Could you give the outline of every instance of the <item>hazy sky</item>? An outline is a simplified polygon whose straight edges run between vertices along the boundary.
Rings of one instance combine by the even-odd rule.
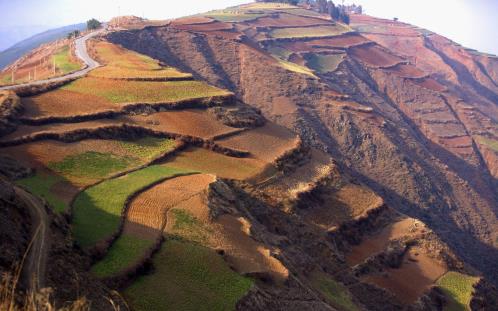
[[[154,0],[5,0],[0,0],[0,22],[2,26],[37,25],[61,26],[81,22],[93,17],[103,20],[107,20],[119,14],[144,16],[151,19],[164,19],[189,15],[219,8],[250,2],[250,0]],[[346,3],[353,2],[364,5],[367,14],[388,18],[398,17],[399,19],[431,30],[446,36],[466,46],[498,55],[498,0],[357,0],[351,1],[347,0]]]

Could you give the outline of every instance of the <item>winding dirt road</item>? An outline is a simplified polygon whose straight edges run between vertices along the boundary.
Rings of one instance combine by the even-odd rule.
[[[40,85],[53,82],[58,82],[66,80],[66,79],[82,77],[83,76],[90,71],[100,66],[100,64],[89,56],[87,49],[86,42],[87,40],[96,36],[104,32],[106,28],[103,28],[88,34],[75,40],[75,53],[78,58],[85,64],[85,68],[81,70],[63,76],[29,82],[27,83],[13,85],[0,87],[0,90],[5,90],[14,89],[20,87]]]
[[[23,270],[23,279],[30,290],[35,292],[44,287],[46,267],[48,259],[48,254],[50,246],[49,233],[49,219],[45,210],[44,204],[36,197],[19,187],[14,187],[15,191],[19,199],[23,201],[29,209],[32,221],[32,227],[34,230],[31,245],[24,263]]]

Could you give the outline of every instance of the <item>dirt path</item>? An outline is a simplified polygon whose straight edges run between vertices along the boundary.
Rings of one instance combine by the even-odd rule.
[[[40,200],[31,194],[19,187],[15,187],[15,191],[17,195],[27,206],[32,219],[33,237],[32,243],[25,261],[23,268],[23,278],[27,286],[31,291],[35,292],[44,287],[47,261],[48,257],[48,253],[50,245],[48,237],[49,231],[49,220],[43,204]]]

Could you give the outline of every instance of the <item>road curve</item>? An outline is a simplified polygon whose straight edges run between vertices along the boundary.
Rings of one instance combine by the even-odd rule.
[[[32,292],[36,292],[44,287],[45,279],[46,265],[47,265],[50,242],[48,235],[49,233],[49,219],[45,210],[44,204],[37,198],[20,187],[15,186],[14,188],[18,198],[24,202],[28,208],[32,221],[32,227],[34,230],[31,245],[24,263],[23,270],[23,279],[27,286]]]
[[[100,66],[100,64],[89,56],[87,49],[86,42],[89,39],[104,32],[106,29],[101,29],[90,33],[75,40],[75,53],[78,58],[85,64],[85,68],[81,70],[62,76],[20,84],[6,86],[0,87],[0,90],[7,90],[14,89],[20,87],[40,85],[53,82],[57,82],[72,78],[78,78],[83,76],[90,71]]]

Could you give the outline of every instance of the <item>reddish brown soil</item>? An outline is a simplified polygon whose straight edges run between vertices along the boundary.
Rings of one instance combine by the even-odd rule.
[[[56,92],[50,92],[32,97],[23,98],[22,103],[25,108],[25,112],[24,116],[29,118],[46,117],[72,116],[82,114],[96,113],[100,111],[113,110],[117,110],[120,105],[113,104],[100,97],[73,92],[65,90],[59,90]]]
[[[183,202],[188,200],[207,189],[208,185],[216,179],[213,175],[201,174],[184,176],[173,178],[165,181],[138,195],[130,204],[123,230],[124,234],[129,234],[149,239],[155,240],[161,235],[167,219],[167,212],[172,208]]]
[[[438,92],[442,92],[447,89],[446,88],[435,80],[431,78],[426,78],[421,81],[414,81],[414,83],[428,89]]]
[[[131,121],[136,124],[156,130],[185,135],[199,137],[206,139],[209,139],[216,136],[233,132],[239,130],[223,124],[205,110],[195,109],[190,110],[170,111],[157,113],[145,116],[141,115],[126,117],[126,121]]]
[[[420,222],[412,218],[406,218],[386,227],[382,231],[375,235],[366,239],[359,245],[353,247],[351,252],[346,257],[348,264],[351,266],[361,263],[369,257],[382,251],[388,246],[389,242],[403,237],[416,235],[418,233],[426,230],[424,225]]]
[[[392,72],[402,77],[407,78],[421,78],[426,76],[426,73],[416,67],[412,65],[403,64],[399,64],[387,70],[390,72]]]
[[[208,23],[213,21],[213,19],[203,16],[195,16],[191,17],[186,17],[173,20],[171,23],[174,26],[180,25],[197,24],[201,24]]]
[[[227,138],[217,141],[220,145],[234,149],[250,151],[255,157],[266,162],[271,162],[273,161],[288,150],[292,149],[296,143],[296,136],[288,130],[280,126],[269,123],[262,127],[254,129],[244,132],[239,135]]]
[[[384,275],[370,275],[364,278],[365,281],[386,289],[395,294],[398,299],[405,304],[409,304],[413,303],[432,287],[437,280],[447,271],[447,267],[443,264],[429,255],[419,248],[413,248],[406,254],[401,267],[397,269],[388,269]]]
[[[174,25],[175,28],[182,30],[192,31],[207,32],[215,31],[228,30],[232,30],[234,25],[227,23],[215,21],[214,21],[212,22],[204,23],[186,24],[182,24]]]
[[[298,16],[284,13],[280,13],[277,17],[263,17],[258,19],[250,24],[259,27],[287,27],[308,26],[329,25],[332,23],[326,20],[309,17]]]
[[[373,45],[374,46],[366,46],[354,47],[348,50],[348,53],[352,56],[362,61],[371,66],[378,67],[388,67],[393,66],[403,61],[400,57],[395,56],[387,52],[383,49],[377,46]]]

